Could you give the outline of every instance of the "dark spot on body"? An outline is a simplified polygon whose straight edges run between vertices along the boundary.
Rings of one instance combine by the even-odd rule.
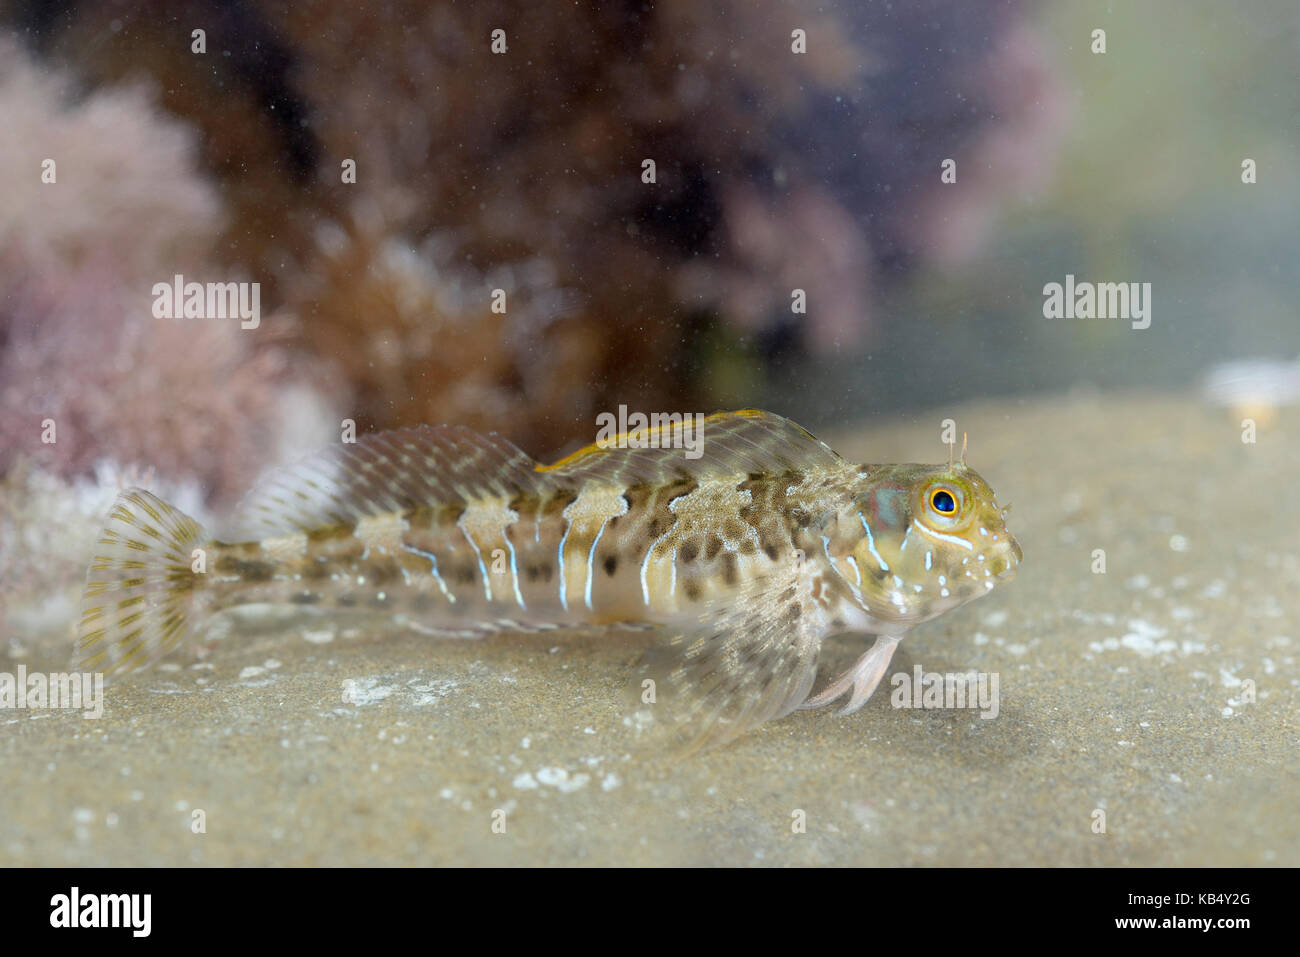
[[[723,541],[716,535],[710,535],[706,541],[705,554],[705,560],[712,561],[723,548]]]
[[[609,524],[610,528],[617,527],[622,519],[629,518],[634,519],[645,503],[646,488],[642,486],[622,493],[620,497],[625,507],[623,513],[610,517]]]
[[[216,563],[216,570],[224,575],[234,575],[246,582],[262,582],[269,581],[273,578],[274,566],[271,562],[255,561],[248,561],[230,556],[224,556]]]
[[[432,610],[440,602],[435,600],[435,596],[431,593],[422,591],[412,595],[408,601],[408,607],[412,610],[419,612]]]
[[[371,564],[366,568],[367,580],[381,586],[392,583],[399,576],[399,569],[396,563],[392,561],[385,561]]]
[[[556,491],[541,504],[540,511],[542,519],[561,516],[564,510],[578,498],[577,493],[570,489],[565,488]]]
[[[313,529],[307,532],[306,535],[309,546],[313,544],[322,544],[342,540],[352,537],[354,533],[354,527],[346,524],[337,524]]]
[[[517,521],[522,522],[526,521],[530,522],[534,521],[540,510],[541,504],[537,498],[530,494],[525,493],[516,495],[509,501],[508,508],[518,516]]]
[[[658,538],[675,525],[677,518],[670,505],[683,495],[688,494],[697,487],[696,483],[689,481],[654,488],[652,494],[645,499],[643,514],[647,516],[645,527],[646,535],[651,539]]]
[[[683,589],[686,596],[691,602],[698,601],[701,595],[701,588],[698,582],[693,580],[689,580],[684,583]]]
[[[616,555],[611,554],[606,556],[603,562],[604,569],[607,575],[614,576],[618,566],[618,559]]]
[[[693,541],[689,541],[682,544],[679,551],[679,559],[686,564],[693,562],[699,553],[698,545]]]
[[[316,604],[321,600],[321,596],[317,593],[305,591],[293,595],[291,599],[292,603],[300,605],[305,605]]]
[[[738,559],[735,553],[727,552],[723,557],[723,571],[724,581],[730,586],[734,586],[737,582],[739,577],[738,570]]]
[[[668,496],[662,507],[669,510],[670,514],[672,505],[678,499],[691,494],[698,489],[698,483],[686,477],[666,487]]]
[[[779,549],[773,544],[769,542],[763,546],[763,549],[768,558],[774,561],[779,557]]]
[[[406,511],[403,516],[409,532],[419,532],[431,530],[436,521],[436,509],[429,506],[419,506]]]

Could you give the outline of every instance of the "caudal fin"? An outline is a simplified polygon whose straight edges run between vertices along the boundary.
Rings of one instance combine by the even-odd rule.
[[[113,675],[126,673],[151,663],[175,647],[190,632],[192,605],[198,576],[192,571],[193,550],[207,541],[199,523],[145,490],[131,487],[118,496],[94,549],[82,598],[76,655],[78,670]]]

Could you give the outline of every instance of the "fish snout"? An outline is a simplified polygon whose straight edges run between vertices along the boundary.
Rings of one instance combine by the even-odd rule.
[[[1000,544],[992,556],[994,563],[994,577],[1002,581],[1008,581],[1015,577],[1017,568],[1023,557],[1023,552],[1015,537],[1007,533],[1006,541]]]

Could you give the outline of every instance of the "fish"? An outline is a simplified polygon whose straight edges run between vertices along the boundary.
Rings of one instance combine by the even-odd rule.
[[[670,421],[603,440],[550,465],[540,464],[501,436],[453,426],[402,428],[340,443],[258,481],[238,508],[233,534],[219,540],[184,513],[142,488],[130,488],[118,495],[89,563],[77,634],[78,668],[115,677],[148,665],[187,642],[212,615],[255,604],[295,607],[311,614],[385,614],[435,635],[470,637],[505,631],[651,629],[657,634],[626,684],[634,704],[676,744],[692,749],[723,744],[767,721],[848,698],[842,713],[859,711],[883,677],[899,641],[908,631],[1013,579],[1023,554],[988,483],[964,462],[941,464],[854,464],[807,431],[777,414],[749,409]],[[876,638],[854,665],[814,695],[820,653],[827,638],[844,632]]]

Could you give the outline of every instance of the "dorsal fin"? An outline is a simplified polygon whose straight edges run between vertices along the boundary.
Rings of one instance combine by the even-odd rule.
[[[352,524],[365,517],[426,506],[452,505],[484,497],[536,491],[541,485],[533,459],[496,433],[484,435],[459,426],[417,426],[368,435],[351,444],[339,444],[312,455],[296,465],[266,474],[247,495],[238,508],[233,537],[250,540],[334,525]]]
[[[269,473],[256,484],[238,507],[232,539],[252,540],[336,525],[351,525],[364,518],[414,508],[461,504],[484,497],[538,494],[561,483],[578,487],[590,481],[623,487],[688,478],[740,475],[837,466],[843,461],[833,450],[787,419],[755,409],[707,416],[698,435],[683,434],[683,423],[632,432],[584,449],[550,466],[542,466],[497,433],[481,434],[465,427],[449,426],[406,428],[364,436],[355,443],[331,446],[290,467]],[[699,443],[700,458],[686,458],[686,438]],[[629,448],[633,441],[648,445],[654,432],[659,448]]]
[[[717,413],[704,418],[698,435],[692,433],[684,421],[661,427],[636,430],[584,448],[550,466],[538,466],[538,472],[550,478],[578,484],[589,481],[606,482],[623,487],[688,478],[713,477],[839,466],[843,461],[839,455],[804,429],[789,420],[759,409]],[[698,444],[701,455],[695,459],[686,457],[686,439]],[[632,444],[649,445],[653,443],[659,447],[633,448]],[[695,420],[688,416],[689,427],[693,428]]]

